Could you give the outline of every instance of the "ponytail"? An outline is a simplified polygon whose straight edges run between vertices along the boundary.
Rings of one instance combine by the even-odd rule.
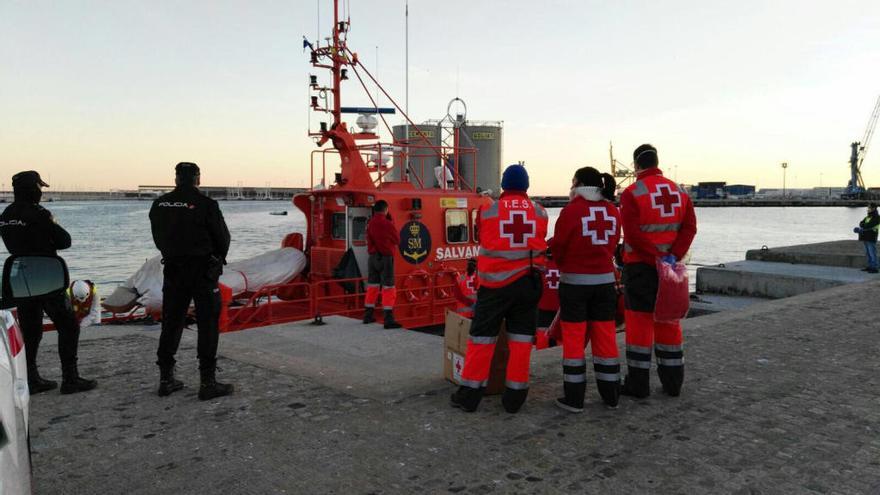
[[[602,173],[602,179],[603,183],[602,190],[602,195],[609,201],[614,201],[616,192],[616,182],[613,176],[607,173]]]

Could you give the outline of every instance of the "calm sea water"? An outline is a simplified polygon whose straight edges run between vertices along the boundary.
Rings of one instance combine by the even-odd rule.
[[[699,232],[691,250],[690,266],[693,271],[698,266],[744,259],[745,251],[765,245],[771,247],[854,238],[852,230],[864,216],[864,208],[697,208]],[[73,236],[73,247],[61,253],[69,264],[72,279],[86,278],[99,282],[102,295],[106,294],[136,271],[146,259],[158,254],[151,237],[148,216],[150,201],[107,201],[103,202],[57,202],[44,204]],[[291,203],[278,201],[221,201],[220,205],[232,235],[232,243],[229,255],[230,261],[247,258],[268,250],[278,248],[284,236],[291,232],[305,232],[305,219]],[[288,210],[288,216],[269,215],[271,211]],[[551,231],[559,209],[551,209]],[[6,257],[5,247],[0,246],[0,256]]]

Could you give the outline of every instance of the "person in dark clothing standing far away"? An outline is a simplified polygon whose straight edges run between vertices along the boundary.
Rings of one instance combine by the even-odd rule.
[[[621,393],[639,398],[650,396],[649,380],[652,346],[657,357],[657,370],[664,392],[671,396],[679,396],[684,377],[682,329],[678,323],[660,323],[654,321],[653,314],[658,286],[657,260],[672,264],[686,255],[696,234],[696,217],[691,199],[676,183],[664,177],[658,166],[658,151],[648,143],[635,148],[633,156],[638,179],[622,193],[620,202],[624,237],[624,261],[623,282],[625,289],[626,352],[628,371]]]
[[[160,372],[159,396],[166,396],[183,388],[183,383],[174,377],[175,355],[178,348],[190,302],[194,301],[198,333],[198,355],[201,383],[198,394],[199,399],[207,400],[233,393],[233,385],[216,382],[216,358],[219,336],[218,323],[221,305],[218,283],[230,244],[230,235],[217,202],[199,192],[200,168],[194,163],[181,162],[176,167],[176,186],[174,190],[161,196],[154,201],[149,214],[154,242],[161,253],[164,266],[162,328],[157,355]]]
[[[477,270],[479,285],[474,316],[470,329],[460,387],[451,397],[451,405],[467,412],[475,411],[481,400],[488,382],[491,363],[502,321],[506,321],[509,353],[502,404],[508,413],[517,413],[524,403],[528,394],[530,358],[537,324],[537,305],[542,293],[542,275],[548,220],[546,209],[528,198],[529,177],[523,165],[511,165],[504,171],[501,184],[503,192],[497,201],[481,207],[477,220],[480,245]]]
[[[376,304],[379,298],[381,287],[381,298],[384,311],[384,329],[391,329],[401,328],[401,324],[394,320],[393,310],[396,299],[396,292],[393,256],[399,244],[399,233],[394,225],[388,212],[388,203],[384,200],[378,200],[373,207],[373,215],[368,223],[366,233],[369,258],[368,263],[368,277],[366,287],[364,325],[375,321],[374,313]]]
[[[858,240],[863,242],[865,248],[868,265],[862,270],[871,273],[878,273],[877,240],[878,242],[878,230],[880,230],[880,215],[875,204],[872,203],[868,205],[867,216],[860,222],[859,227],[854,228],[854,233],[859,234]]]
[[[32,395],[57,388],[57,382],[40,378],[37,366],[37,353],[43,331],[43,312],[47,314],[56,327],[58,335],[58,348],[62,371],[61,394],[67,394],[91,390],[97,386],[97,382],[79,377],[77,365],[77,355],[80,326],[75,316],[71,302],[65,291],[17,304],[18,318],[24,338],[29,390]],[[42,194],[41,187],[48,187],[36,171],[25,171],[12,176],[14,200],[0,216],[0,233],[10,255],[57,255],[57,251],[71,247],[71,238],[67,231],[56,223],[50,212],[39,205]]]
[[[615,319],[617,304],[613,258],[620,236],[621,224],[618,209],[613,203],[617,184],[610,174],[602,174],[593,167],[585,167],[577,170],[572,180],[571,201],[561,212],[556,224],[551,248],[561,274],[559,289],[563,350],[563,380],[564,396],[556,401],[559,407],[570,412],[579,413],[583,411],[586,382],[585,344],[588,340],[592,346],[592,358],[598,391],[607,406],[617,408],[620,379]]]

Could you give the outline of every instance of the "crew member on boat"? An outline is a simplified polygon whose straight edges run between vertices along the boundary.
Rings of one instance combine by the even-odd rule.
[[[176,189],[155,199],[149,214],[154,242],[161,253],[164,266],[163,277],[162,329],[157,354],[157,364],[160,369],[160,382],[157,395],[166,396],[183,388],[183,383],[174,377],[175,359],[190,303],[194,301],[198,333],[197,348],[201,382],[198,394],[200,401],[231,394],[234,386],[216,381],[216,357],[219,340],[219,314],[221,310],[221,298],[218,283],[230,244],[230,235],[217,202],[199,191],[200,169],[195,163],[181,162],[176,167]]]
[[[384,328],[389,330],[402,327],[394,318],[393,311],[397,296],[396,292],[394,266],[394,253],[397,249],[399,242],[399,234],[388,212],[388,203],[384,200],[379,200],[373,206],[373,215],[368,223],[366,231],[368,254],[368,277],[366,286],[364,324],[375,322],[375,308],[381,293],[381,297],[384,313]]]
[[[682,387],[684,372],[682,331],[679,324],[655,322],[653,316],[658,286],[657,261],[673,264],[687,253],[696,234],[696,217],[691,199],[675,182],[664,177],[660,169],[657,151],[651,144],[644,144],[635,149],[633,156],[638,179],[621,194],[621,213],[624,235],[624,263],[623,280],[625,295],[626,352],[628,371],[621,393],[639,398],[650,396],[650,375],[652,346],[657,358],[657,370],[664,392],[671,396],[678,396]]]
[[[96,388],[97,382],[79,377],[77,362],[77,356],[80,327],[74,315],[70,301],[63,290],[37,299],[17,302],[18,317],[25,344],[29,391],[34,394],[54,389],[58,383],[43,378],[39,375],[37,364],[37,351],[42,338],[44,312],[55,325],[58,336],[58,349],[62,370],[61,394],[67,394],[90,390]],[[42,187],[48,187],[37,171],[25,171],[14,175],[12,181],[14,200],[0,216],[0,233],[10,255],[42,255],[57,256],[57,251],[71,247],[71,235],[57,223],[51,213],[39,204],[42,194]]]
[[[551,248],[560,271],[559,295],[560,299],[563,354],[563,381],[564,397],[557,399],[556,405],[570,412],[579,413],[583,411],[587,375],[586,371],[585,346],[588,341],[592,347],[592,360],[598,391],[606,405],[617,408],[619,393],[619,367],[615,319],[617,304],[613,255],[620,237],[621,224],[618,209],[613,203],[617,187],[614,178],[591,167],[584,167],[577,170],[572,180],[571,201],[562,209],[556,224]]]
[[[516,413],[523,405],[528,394],[530,357],[536,329],[537,306],[542,290],[542,277],[548,220],[546,210],[528,197],[529,177],[523,165],[511,165],[504,172],[501,185],[504,191],[497,201],[481,207],[478,218],[478,229],[481,247],[477,267],[479,286],[474,317],[471,325],[460,389],[451,396],[451,404],[468,412],[476,411],[488,381],[490,367],[502,321],[506,321],[509,350],[505,387],[501,402],[508,413]]]

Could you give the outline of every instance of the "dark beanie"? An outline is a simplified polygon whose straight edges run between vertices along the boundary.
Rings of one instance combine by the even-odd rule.
[[[518,164],[514,164],[507,167],[503,173],[501,184],[502,189],[516,191],[527,191],[529,187],[529,176],[524,166]]]
[[[575,174],[575,179],[584,186],[589,186],[601,188],[604,186],[603,182],[602,175],[599,171],[592,167],[584,167],[577,170]]]
[[[633,153],[633,160],[638,166],[638,167],[643,169],[656,167],[658,164],[658,157],[656,148],[649,144],[643,144],[635,149]]]

